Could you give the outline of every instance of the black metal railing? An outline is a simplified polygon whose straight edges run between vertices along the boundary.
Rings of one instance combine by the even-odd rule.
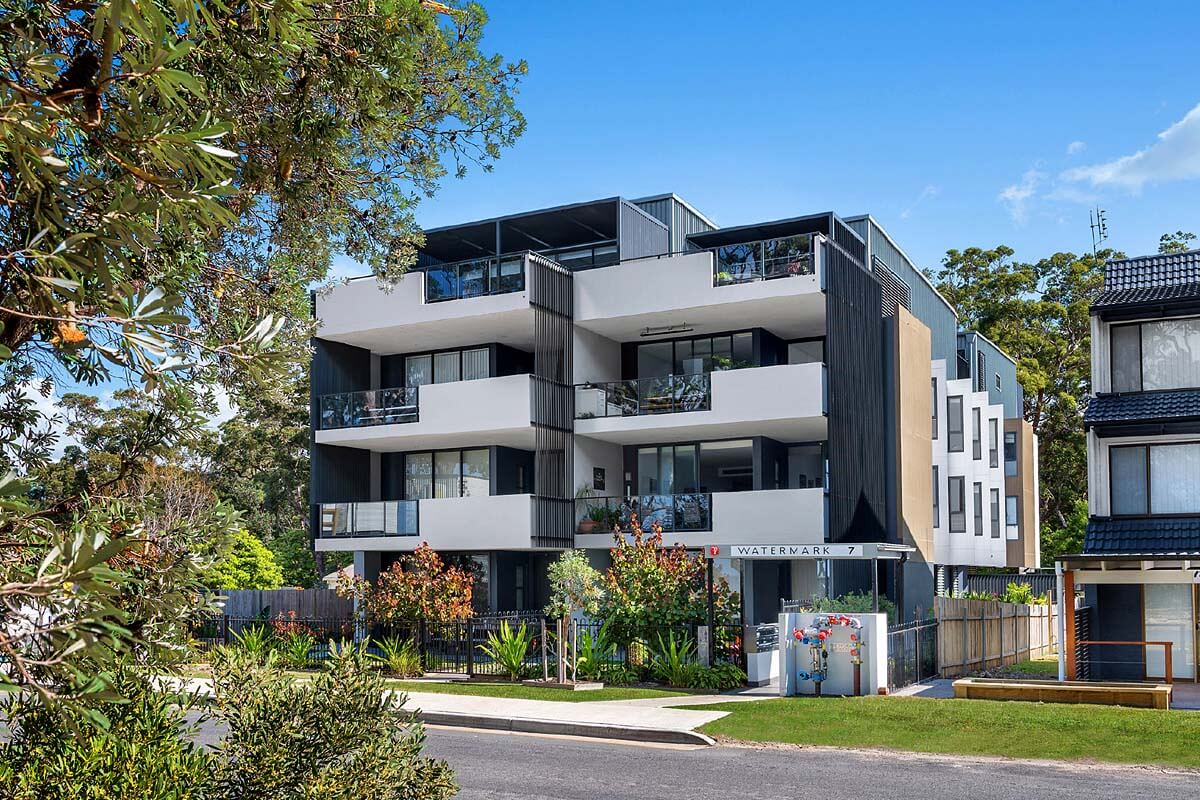
[[[425,268],[425,302],[430,303],[525,291],[526,282],[526,254],[515,254],[475,259]]]
[[[792,236],[720,246],[712,249],[715,255],[714,270],[714,285],[719,286],[814,274],[815,264],[813,245],[815,237],[811,234]]]
[[[322,430],[415,422],[419,419],[417,387],[398,387],[325,395],[319,399],[319,425]]]
[[[419,531],[419,505],[417,500],[395,500],[320,504],[320,534],[321,538],[359,536],[417,536]]]
[[[660,377],[626,380],[604,383],[586,383],[575,386],[576,419],[615,417],[711,410],[711,379],[709,373],[691,375],[671,375]]]
[[[888,687],[895,689],[937,677],[939,673],[938,656],[938,624],[936,620],[920,620],[912,622],[889,626],[887,636],[888,658]]]
[[[655,523],[661,526],[664,531],[711,531],[712,515],[712,494],[703,492],[677,494],[651,494],[628,497],[589,497],[576,499],[576,530],[580,533],[611,533],[616,530],[627,531],[632,529],[631,518],[636,514],[643,530],[649,531]]]

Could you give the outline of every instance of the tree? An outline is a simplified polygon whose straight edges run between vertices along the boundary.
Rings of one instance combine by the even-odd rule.
[[[593,616],[597,614],[604,595],[602,575],[588,561],[586,553],[581,550],[566,550],[548,568],[547,575],[550,586],[550,599],[545,611],[550,618],[569,618],[577,611]]]
[[[283,574],[271,550],[246,529],[242,528],[231,537],[230,546],[222,549],[222,553],[204,573],[203,580],[208,587],[214,589],[257,589],[266,590],[279,588],[283,581]]]
[[[1082,416],[1090,389],[1090,303],[1103,287],[1104,262],[1123,255],[1107,249],[1094,255],[1061,252],[1032,264],[1013,261],[1013,249],[1000,245],[992,249],[949,250],[940,267],[928,275],[943,295],[959,312],[960,326],[982,333],[1017,361],[1017,377],[1024,391],[1024,416],[1039,438],[1040,502],[1042,520],[1048,525],[1064,525],[1087,488],[1086,453]]]
[[[474,576],[470,571],[444,563],[441,557],[426,543],[421,543],[413,552],[403,555],[388,569],[382,572],[374,584],[360,576],[353,577],[341,576],[336,590],[343,596],[356,598],[366,622],[373,624],[388,624],[417,620],[444,622],[465,619],[471,616]]]
[[[1164,234],[1160,237],[1158,251],[1161,254],[1168,254],[1185,252],[1193,247],[1193,243],[1197,238],[1195,234],[1190,232],[1185,232],[1181,230],[1174,233]]]
[[[1043,525],[1041,536],[1041,556],[1043,564],[1052,564],[1058,557],[1068,554],[1077,554],[1083,552],[1086,529],[1089,516],[1087,499],[1083,498],[1077,500],[1075,506],[1065,524],[1061,526]]]

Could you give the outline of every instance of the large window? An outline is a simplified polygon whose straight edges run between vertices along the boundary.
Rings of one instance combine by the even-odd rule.
[[[939,438],[938,425],[938,411],[939,407],[937,387],[937,378],[931,379],[931,396],[932,400],[931,404],[932,412],[932,437],[935,441]]]
[[[1200,387],[1200,318],[1176,319],[1111,327],[1112,390],[1116,392],[1143,391]]]
[[[965,498],[965,479],[961,476],[950,476],[948,480],[949,513],[950,521],[950,533],[961,533],[966,531]]]
[[[488,448],[442,451],[405,454],[404,458],[405,470],[405,499],[452,498],[470,496],[488,496],[490,492],[490,465]]]
[[[744,491],[753,489],[753,466],[752,443],[749,439],[727,441],[639,447],[637,453],[637,495],[675,495],[679,494]]]
[[[989,421],[989,464],[990,468],[995,468],[999,467],[999,455],[998,451],[999,443],[999,423],[998,419],[992,418]]]
[[[825,359],[825,339],[814,339],[788,343],[788,364],[823,363]]]
[[[484,347],[407,356],[405,360],[406,387],[416,387],[433,383],[444,383],[485,378],[490,377],[490,361],[488,348]]]
[[[645,343],[638,346],[637,367],[639,378],[653,378],[671,375],[693,375],[755,366],[753,354],[752,334],[748,332],[698,337],[680,340]]]
[[[1017,433],[1014,431],[1006,431],[1004,434],[1004,474],[1008,477],[1015,477],[1017,474]]]
[[[984,524],[983,491],[982,483],[976,481],[973,485],[973,507],[974,529],[974,535],[982,537],[984,534]]]
[[[1007,540],[1017,540],[1019,531],[1018,522],[1018,500],[1017,496],[1009,495],[1005,497],[1005,512],[1006,534]]]
[[[948,396],[947,401],[948,448],[949,452],[964,452],[963,409],[963,396]]]
[[[991,538],[996,539],[1001,538],[1000,514],[1000,491],[997,487],[990,490],[991,508]]]
[[[982,460],[982,436],[981,409],[975,406],[972,410],[972,456],[974,460]]]
[[[932,469],[933,517],[933,528],[940,528],[940,500],[939,469],[935,464]]]
[[[1111,514],[1119,516],[1153,514],[1157,515],[1190,514],[1200,513],[1200,443],[1182,443],[1178,444],[1116,446],[1109,449],[1110,465],[1110,486]]]

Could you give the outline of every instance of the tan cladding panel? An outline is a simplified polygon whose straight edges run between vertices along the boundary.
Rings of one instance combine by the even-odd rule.
[[[1007,566],[1021,568],[1035,568],[1039,566],[1039,555],[1038,550],[1040,542],[1037,520],[1038,502],[1036,480],[1036,456],[1035,439],[1032,425],[1023,419],[1005,419],[1004,432],[1017,432],[1017,475],[1004,478],[1006,495],[1018,497],[1019,539],[1007,541]]]
[[[897,446],[897,510],[899,527],[904,542],[917,548],[916,560],[932,561],[934,554],[932,507],[931,360],[931,333],[926,326],[901,306],[896,317],[895,356],[897,388],[896,394]]]

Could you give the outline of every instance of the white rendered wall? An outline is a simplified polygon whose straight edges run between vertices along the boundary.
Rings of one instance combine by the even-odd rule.
[[[527,494],[453,498],[419,500],[419,536],[319,538],[315,542],[317,551],[412,551],[423,542],[439,551],[531,550],[532,524],[532,497]]]
[[[573,334],[573,382],[577,384],[588,382],[609,382],[621,380],[621,343],[579,327],[575,327]]]
[[[595,497],[625,497],[623,454],[621,445],[580,436],[575,436],[574,441],[574,483],[572,489],[577,493],[582,486],[590,487]],[[605,469],[605,488],[601,490],[593,489],[594,467],[599,467]]]

